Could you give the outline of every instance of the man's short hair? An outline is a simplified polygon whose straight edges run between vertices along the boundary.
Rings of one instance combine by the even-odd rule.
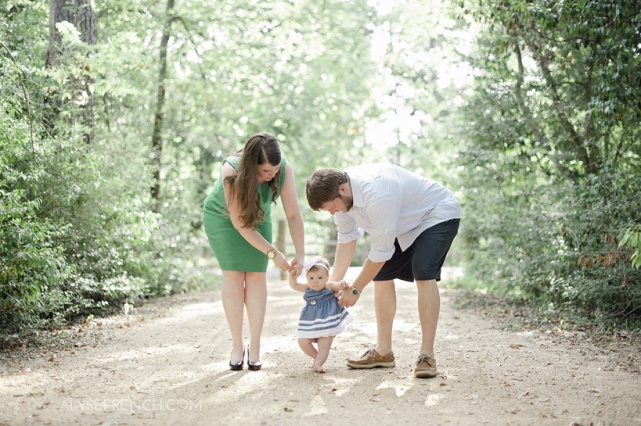
[[[339,190],[340,185],[348,182],[347,175],[341,170],[330,168],[325,168],[318,170],[311,175],[306,184],[306,195],[308,203],[311,209],[315,211],[319,211],[325,203],[329,202],[341,196]]]

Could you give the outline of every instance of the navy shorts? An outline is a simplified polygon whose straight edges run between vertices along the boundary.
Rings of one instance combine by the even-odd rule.
[[[397,240],[395,240],[395,251],[391,259],[386,262],[373,281],[385,281],[399,279],[406,281],[423,280],[441,280],[441,269],[447,254],[458,231],[460,219],[452,219],[433,226],[422,232],[408,249],[402,252]]]

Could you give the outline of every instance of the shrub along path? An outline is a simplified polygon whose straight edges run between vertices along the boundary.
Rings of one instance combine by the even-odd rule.
[[[493,316],[477,309],[461,309],[454,306],[460,291],[441,288],[442,305],[436,353],[440,373],[435,379],[414,379],[412,365],[419,347],[419,330],[414,283],[397,282],[398,304],[394,336],[397,365],[393,369],[349,370],[343,360],[360,354],[376,340],[372,287],[367,287],[358,305],[350,309],[355,321],[336,339],[323,375],[310,370],[311,361],[298,348],[295,336],[297,318],[303,303],[301,294],[291,290],[285,281],[270,279],[268,309],[263,338],[263,370],[232,372],[226,367],[231,346],[218,290],[163,298],[123,312],[119,317],[100,318],[58,333],[56,343],[4,353],[0,370],[0,424],[17,425],[121,424],[134,425],[182,424],[261,425],[340,424],[397,425],[401,424],[504,425],[641,425],[639,342],[635,336],[597,343],[582,333],[554,329],[507,331]]]

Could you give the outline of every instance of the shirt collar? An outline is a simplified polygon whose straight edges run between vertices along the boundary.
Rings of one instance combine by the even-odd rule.
[[[345,171],[349,178],[349,182],[353,200],[353,207],[358,207],[362,208],[364,205],[363,196],[359,178],[358,173],[354,170],[349,171]]]

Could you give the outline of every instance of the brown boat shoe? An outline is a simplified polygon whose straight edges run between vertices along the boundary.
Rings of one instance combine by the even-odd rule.
[[[416,364],[414,375],[417,378],[431,378],[437,376],[437,370],[435,358],[433,356],[425,354],[421,354],[418,358]]]
[[[347,363],[348,366],[353,369],[368,369],[372,368],[383,367],[389,368],[395,366],[395,359],[393,354],[394,353],[390,351],[386,356],[382,356],[374,349],[370,349],[365,352],[359,359],[353,360],[348,360]]]

